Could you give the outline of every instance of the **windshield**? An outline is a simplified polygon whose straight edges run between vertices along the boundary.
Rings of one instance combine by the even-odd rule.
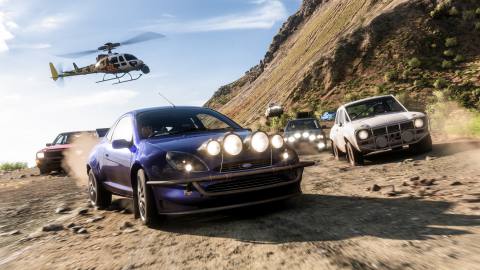
[[[405,110],[401,104],[392,97],[384,97],[353,104],[346,107],[346,110],[349,116],[352,121],[358,119],[369,117],[373,117],[373,116],[386,113],[397,112],[404,112]]]
[[[314,119],[306,119],[304,120],[300,120],[290,121],[287,126],[285,130],[286,131],[305,130],[319,129],[320,128],[317,121]]]
[[[181,108],[172,108],[170,109],[161,109],[143,112],[137,115],[137,127],[141,138],[143,139],[152,137],[163,136],[193,132],[205,132],[219,130],[232,130],[241,129],[240,126],[225,116],[212,110],[197,108],[189,108],[185,109]]]
[[[57,137],[52,144],[53,145],[63,145],[70,144],[77,138],[82,134],[80,133],[65,133],[57,136]]]

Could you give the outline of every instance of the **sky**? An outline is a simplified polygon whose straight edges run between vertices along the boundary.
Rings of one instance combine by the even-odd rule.
[[[159,91],[177,105],[203,105],[219,87],[237,79],[262,59],[273,37],[289,15],[294,13],[301,4],[301,0],[202,0],[102,1],[86,0],[82,1],[0,0],[0,162],[22,161],[34,165],[35,154],[61,132],[109,127],[121,114],[134,109],[169,105],[158,95]],[[108,41],[119,42],[146,31],[151,31],[165,34],[166,38],[118,48],[117,52],[131,53],[145,62],[152,72],[135,81],[117,85],[94,83],[103,77],[99,74],[66,78],[61,85],[50,78],[49,62],[63,66],[64,70],[73,69],[72,62],[84,67],[95,62],[96,54],[75,59],[62,58],[57,55],[78,51],[94,49]]]

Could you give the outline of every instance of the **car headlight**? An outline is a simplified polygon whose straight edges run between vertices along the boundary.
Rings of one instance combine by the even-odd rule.
[[[271,143],[273,147],[273,148],[278,149],[282,147],[283,147],[284,143],[284,141],[281,135],[280,135],[277,134],[273,135],[271,139]]]
[[[307,132],[303,132],[302,135],[302,137],[306,139],[307,138],[308,138],[310,134]]]
[[[414,121],[414,126],[417,128],[422,128],[424,125],[424,120],[420,118],[416,119]]]
[[[224,139],[223,143],[223,147],[226,153],[227,153],[231,155],[237,155],[241,152],[243,148],[243,144],[242,140],[238,135],[234,134],[228,134]]]
[[[221,151],[221,146],[219,142],[217,141],[211,140],[213,141],[209,141],[206,146],[207,153],[212,156],[214,156],[218,155]]]
[[[39,159],[43,159],[45,156],[44,152],[39,152],[36,154],[36,158]]]
[[[309,136],[309,141],[314,141],[316,138],[317,137],[313,134]]]
[[[167,152],[166,156],[166,160],[169,165],[173,168],[179,171],[190,172],[198,172],[207,171],[208,169],[207,165],[199,158],[191,154],[186,153],[182,152],[178,152],[170,151],[172,152]]]
[[[267,134],[263,132],[259,131],[258,131],[254,133],[251,139],[251,147],[257,152],[263,152],[268,149],[269,143],[269,139]]]
[[[317,144],[317,147],[320,149],[324,149],[326,146],[324,142],[321,142]]]
[[[294,138],[299,139],[301,136],[302,135],[298,132],[294,134]]]
[[[369,135],[370,135],[368,131],[366,130],[360,130],[357,135],[359,139],[364,140],[368,139]]]
[[[288,142],[292,143],[295,142],[296,138],[294,136],[290,136],[289,138],[288,136]]]
[[[320,135],[315,136],[318,138],[316,139],[323,139],[323,135],[320,134]]]

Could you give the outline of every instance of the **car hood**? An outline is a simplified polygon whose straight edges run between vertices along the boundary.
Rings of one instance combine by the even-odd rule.
[[[190,133],[168,136],[148,139],[145,143],[149,145],[153,146],[163,151],[177,151],[184,152],[193,153],[204,143],[211,139],[218,139],[224,136],[227,132],[221,131],[223,132],[208,132]],[[239,135],[243,139],[248,136],[251,132],[247,130],[241,130],[233,132]]]
[[[66,144],[62,145],[57,145],[49,146],[39,151],[45,152],[48,152],[63,151],[67,149],[71,148],[72,145],[70,144]]]
[[[379,115],[372,117],[364,118],[352,121],[351,124],[355,129],[366,128],[371,128],[385,126],[394,124],[411,120],[417,118],[426,116],[425,114],[418,112],[399,112],[397,113],[390,113]]]
[[[303,130],[299,130],[289,131],[285,131],[284,134],[286,136],[290,136],[296,133],[300,133],[301,134],[305,132],[307,132],[311,134],[322,134],[322,130],[320,129],[307,129]]]

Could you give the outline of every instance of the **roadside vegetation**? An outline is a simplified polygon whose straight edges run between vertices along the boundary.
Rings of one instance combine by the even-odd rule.
[[[17,170],[24,169],[28,168],[27,163],[23,162],[6,162],[0,164],[0,171],[12,171]]]

